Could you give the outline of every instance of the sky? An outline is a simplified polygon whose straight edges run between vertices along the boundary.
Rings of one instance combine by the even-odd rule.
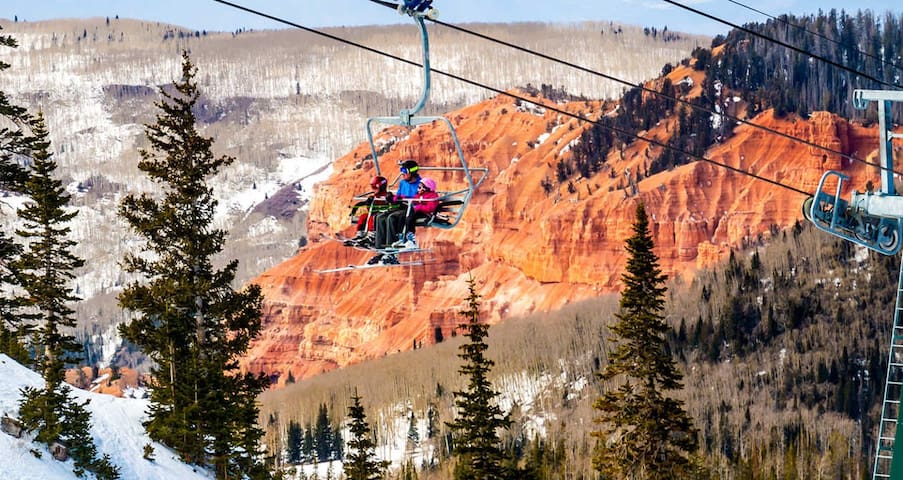
[[[433,5],[439,12],[439,20],[449,23],[482,22],[513,22],[532,21],[565,22],[590,20],[618,22],[709,35],[728,33],[729,26],[659,0],[434,0]],[[60,18],[115,17],[167,22],[194,30],[233,31],[240,29],[274,29],[287,27],[272,20],[256,16],[212,0],[55,0],[23,1],[1,0],[6,5],[0,8],[0,18],[31,21]],[[234,3],[311,28],[402,23],[411,21],[388,9],[367,0],[229,0]],[[898,0],[823,0],[817,3],[810,0],[674,0],[680,3],[736,24],[767,21],[768,15],[817,13],[818,7],[825,11],[835,8],[854,12],[860,9],[868,9],[878,14],[891,11],[898,15],[903,14],[903,9]]]

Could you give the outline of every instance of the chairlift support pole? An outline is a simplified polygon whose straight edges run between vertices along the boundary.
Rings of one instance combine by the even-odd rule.
[[[881,410],[872,480],[903,479],[903,428],[900,424],[903,395],[903,312],[903,262],[901,262],[888,355],[884,394]],[[897,224],[903,223],[903,197],[897,195],[893,180],[893,154],[892,139],[903,137],[892,130],[891,102],[903,102],[903,91],[855,90],[853,97],[854,108],[865,109],[871,101],[877,102],[879,125],[879,153],[881,164],[881,190],[878,194],[853,192],[849,205],[861,208],[869,214],[896,220]]]

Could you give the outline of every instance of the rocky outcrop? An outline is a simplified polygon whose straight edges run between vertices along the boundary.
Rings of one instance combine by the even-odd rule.
[[[670,276],[692,277],[695,270],[723,259],[731,249],[761,239],[800,220],[803,194],[702,160],[636,181],[626,173],[643,171],[658,149],[639,141],[608,157],[603,170],[590,179],[575,177],[559,185],[556,179],[557,162],[568,159],[569,149],[588,125],[569,117],[501,96],[450,114],[471,165],[490,169],[489,178],[476,194],[462,222],[452,230],[423,229],[417,233],[421,245],[432,250],[425,266],[320,274],[315,270],[365,262],[369,255],[320,237],[338,230],[349,232],[348,207],[352,194],[364,191],[374,171],[366,143],[336,161],[331,178],[317,186],[310,208],[309,243],[292,258],[256,278],[264,293],[264,333],[253,345],[244,365],[254,371],[266,371],[284,382],[289,374],[298,379],[385,354],[432,344],[453,334],[469,278],[473,276],[483,297],[484,317],[490,323],[531,312],[555,309],[571,301],[618,290],[625,260],[624,240],[630,235],[636,203],[645,202],[663,271]],[[875,169],[753,127],[741,126],[729,140],[706,153],[711,161],[805,191],[813,192],[824,169],[838,169],[850,173],[860,190]],[[768,111],[754,119],[756,124],[863,158],[877,146],[876,130],[855,125],[828,113],[815,113],[808,119],[777,119]],[[395,174],[398,162],[411,157],[426,166],[458,164],[443,125],[436,123],[408,131],[393,127],[378,137],[387,150],[381,157],[381,170]],[[597,115],[613,107],[596,102],[576,102],[555,107],[583,115]],[[674,125],[665,121],[643,136],[666,140]],[[456,180],[445,176],[436,180],[446,189]],[[675,81],[694,72],[674,71]]]
[[[126,367],[114,370],[110,368],[105,368],[97,370],[87,366],[76,369],[67,369],[64,381],[78,388],[120,397],[129,389],[137,389],[145,385],[145,380],[136,370]]]

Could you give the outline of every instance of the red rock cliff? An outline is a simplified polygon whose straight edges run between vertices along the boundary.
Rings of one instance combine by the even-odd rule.
[[[478,283],[488,321],[558,308],[566,303],[617,289],[625,260],[624,241],[630,234],[636,202],[645,201],[664,273],[691,277],[696,269],[716,262],[744,241],[768,233],[772,226],[784,228],[801,219],[803,195],[701,160],[644,179],[630,187],[626,172],[642,171],[649,157],[661,151],[640,141],[608,157],[605,168],[592,178],[558,186],[547,194],[542,185],[545,179],[555,180],[558,160],[568,157],[570,146],[588,125],[558,113],[516,104],[512,98],[501,96],[450,114],[471,166],[487,167],[491,174],[475,196],[462,222],[453,230],[419,229],[419,244],[433,250],[427,265],[318,275],[315,270],[367,261],[368,254],[320,238],[320,234],[340,230],[349,233],[348,208],[352,194],[364,191],[374,171],[366,143],[335,162],[333,175],[317,187],[310,207],[309,244],[294,257],[255,279],[265,292],[264,331],[246,359],[249,369],[279,375],[281,384],[290,372],[299,379],[366,359],[434,342],[439,334],[447,338],[459,320],[457,313],[466,294],[466,280],[471,274]],[[706,158],[806,191],[813,192],[824,169],[849,171],[859,189],[875,170],[756,128],[741,125],[730,140],[709,150]],[[777,119],[768,111],[753,122],[861,158],[875,155],[877,133],[827,113],[814,113],[809,120]],[[398,161],[412,157],[423,165],[457,165],[451,142],[439,122],[409,132],[393,127],[378,137],[392,147],[380,157],[382,171],[396,174]],[[556,107],[585,115],[597,115],[613,107],[595,102],[576,102]],[[666,140],[675,123],[667,120],[643,136]],[[440,189],[454,181],[450,178],[439,178]],[[678,80],[688,71],[671,73]]]

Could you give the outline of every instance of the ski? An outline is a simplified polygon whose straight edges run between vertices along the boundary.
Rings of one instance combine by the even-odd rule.
[[[376,268],[387,267],[419,266],[423,265],[423,261],[413,261],[411,262],[401,262],[394,264],[382,264],[378,263],[374,264],[350,265],[343,267],[321,270],[315,270],[316,273],[322,274],[351,271],[364,270]]]
[[[377,254],[394,254],[419,253],[427,253],[431,252],[431,249],[417,248],[404,248],[386,247],[380,248],[368,247],[356,245],[348,245],[344,243],[354,239],[338,234],[332,236],[325,234],[321,234],[322,237],[329,240],[341,243],[344,245],[358,250],[370,252]]]

